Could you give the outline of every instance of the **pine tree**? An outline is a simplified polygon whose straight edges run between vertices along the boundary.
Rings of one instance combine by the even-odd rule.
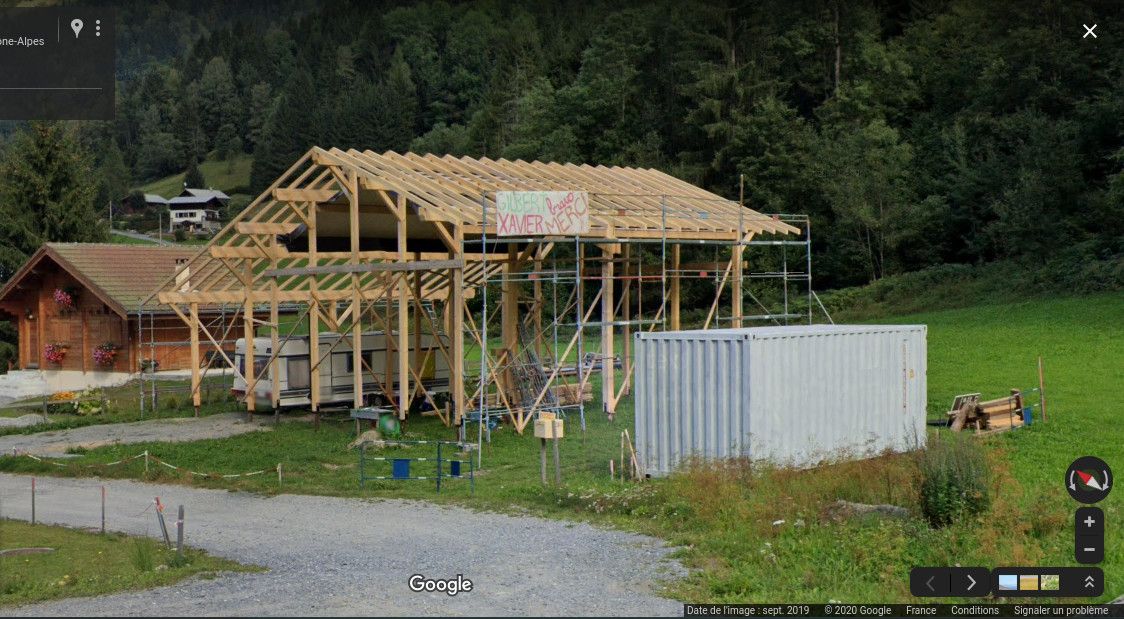
[[[6,279],[44,242],[87,242],[104,240],[107,233],[103,225],[94,225],[99,219],[94,203],[96,189],[88,153],[81,149],[65,125],[57,122],[34,122],[16,136],[0,161],[0,279]]]
[[[319,112],[315,106],[320,97],[314,87],[312,77],[307,67],[302,64],[291,76],[284,88],[276,111],[260,145],[256,149],[251,174],[251,184],[257,191],[266,188],[313,146],[317,145],[322,136],[322,131]]]
[[[198,161],[192,160],[185,171],[184,182],[186,188],[205,188],[207,187],[205,179],[198,167],[197,162]]]

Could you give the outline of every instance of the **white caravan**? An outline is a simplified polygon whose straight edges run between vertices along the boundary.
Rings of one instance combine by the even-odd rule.
[[[353,402],[354,373],[351,336],[330,332],[322,332],[319,337],[320,356],[320,401],[322,406],[350,406]],[[283,341],[276,365],[280,395],[280,408],[310,406],[310,372],[309,337],[302,336]],[[433,335],[425,334],[420,337],[420,359],[425,362],[418,372],[424,387],[439,406],[447,399],[450,382],[449,368],[440,346],[448,350],[450,345],[447,335],[439,335],[441,344]],[[272,342],[270,338],[256,337],[254,343],[255,405],[261,410],[272,408],[273,375],[270,362]],[[380,331],[362,333],[363,358],[380,380],[385,380],[388,362],[392,370],[393,392],[397,394],[397,355],[392,350],[388,353],[385,334]],[[236,341],[234,361],[238,369],[231,389],[239,398],[245,394],[245,338]],[[382,403],[383,394],[380,383],[363,367],[363,397],[365,403]],[[419,351],[413,350],[415,337],[410,335],[410,364],[414,368]],[[410,382],[416,381],[411,373]]]

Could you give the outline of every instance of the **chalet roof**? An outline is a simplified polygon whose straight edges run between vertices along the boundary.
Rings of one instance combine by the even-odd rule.
[[[173,198],[173,200],[184,198],[192,198],[201,199],[204,201],[215,199],[222,201],[229,201],[230,197],[222,191],[210,189],[186,188],[177,198]]]
[[[197,249],[174,246],[157,246],[91,243],[47,243],[40,247],[0,290],[0,303],[45,259],[49,259],[71,275],[118,313],[122,315],[135,311],[152,291],[174,273],[177,265],[185,262],[196,253]]]

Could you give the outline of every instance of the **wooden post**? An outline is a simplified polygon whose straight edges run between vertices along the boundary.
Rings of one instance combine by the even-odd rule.
[[[555,480],[557,485],[562,485],[562,477],[560,461],[560,440],[557,434],[557,422],[551,422],[555,424],[555,435],[553,439],[553,455],[555,471]]]
[[[192,399],[196,418],[198,417],[201,404],[200,348],[199,331],[199,314],[197,302],[192,302],[189,307],[190,348],[191,370],[191,379]]]
[[[248,418],[251,422],[256,408],[255,397],[256,386],[254,362],[255,354],[253,317],[254,311],[252,298],[250,294],[252,285],[252,275],[250,267],[250,260],[246,259],[245,263],[244,306],[243,314],[244,334],[246,345],[243,358],[244,374],[246,385],[246,407]]]
[[[601,331],[602,343],[602,393],[603,409],[611,420],[614,416],[615,410],[615,393],[614,333],[613,324],[615,314],[615,304],[613,291],[614,269],[614,252],[612,246],[602,246],[602,253],[603,260],[602,265]]]
[[[319,409],[321,393],[319,332],[320,310],[318,299],[318,278],[314,275],[309,278],[309,286],[310,294],[309,325],[310,375],[309,379],[310,391],[310,406],[313,412],[315,429],[319,429],[320,419]],[[309,266],[319,266],[317,251],[317,218],[318,204],[310,201],[308,209],[308,240]]]
[[[1041,406],[1042,418],[1043,422],[1047,421],[1047,406],[1044,379],[1044,365],[1043,358],[1040,354],[1038,358],[1039,393]]]
[[[463,300],[464,292],[464,275],[462,267],[451,270],[449,295],[447,297],[447,304],[451,304],[452,342],[452,359],[450,365],[452,381],[452,391],[455,410],[454,415],[455,425],[461,425],[465,411],[464,374],[464,328],[463,324],[464,316]],[[456,246],[456,258],[463,259],[464,255],[463,240],[463,227],[458,225],[454,227],[454,242]]]
[[[411,400],[409,354],[410,350],[409,335],[409,311],[410,291],[406,272],[401,272],[397,287],[398,309],[398,369],[399,391],[399,417],[402,421],[406,418]],[[399,214],[397,230],[398,262],[407,263],[407,201],[404,194],[399,193],[397,202]]]
[[[625,385],[624,395],[628,395],[631,390],[631,339],[632,331],[630,323],[632,319],[631,304],[631,289],[632,285],[631,274],[631,248],[629,244],[623,244],[622,251],[624,280],[622,294],[623,330],[622,353],[622,367]]]
[[[422,322],[423,300],[421,273],[417,272],[412,275],[413,279],[412,294],[417,303],[413,307],[413,331],[412,366],[414,370],[414,375],[420,380],[423,376],[424,368],[422,364],[425,358],[423,351]],[[421,261],[422,257],[420,252],[414,252],[415,260]],[[435,342],[432,347],[437,348]]]
[[[680,318],[680,246],[677,244],[672,245],[671,266],[672,273],[670,284],[668,304],[668,314],[670,330],[676,331],[681,329]]]
[[[358,273],[351,273],[352,303],[350,317],[352,324],[353,408],[358,409],[362,407],[363,403],[362,334],[362,321],[361,317],[362,299],[360,291],[360,278]],[[351,264],[359,264],[360,237],[359,202],[357,173],[353,168],[348,174],[350,246],[351,255],[349,260]]]
[[[546,466],[547,458],[547,439],[543,438],[540,438],[540,468],[542,485],[547,485],[547,464]],[[34,479],[33,481],[33,490],[34,488]],[[33,507],[34,505],[34,499],[33,500]],[[32,496],[34,497],[34,491]],[[34,514],[34,507],[33,512]]]
[[[278,294],[279,290],[278,277],[271,278],[270,293],[271,350],[270,360],[271,382],[271,404],[274,414],[275,422],[279,421],[280,389],[280,381],[278,365],[280,357],[280,335]],[[276,237],[271,237],[269,245],[272,249],[277,247]],[[277,259],[272,259],[271,268],[277,268]]]
[[[81,360],[83,373],[88,372],[89,366],[89,356],[90,348],[88,322],[86,312],[82,307],[77,307],[80,314],[81,330]]]

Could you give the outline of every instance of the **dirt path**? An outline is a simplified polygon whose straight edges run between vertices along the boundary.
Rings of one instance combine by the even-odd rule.
[[[39,455],[55,456],[65,453],[67,449],[74,447],[92,448],[115,443],[123,444],[145,442],[180,442],[227,437],[248,432],[270,429],[271,423],[263,421],[247,422],[244,413],[227,413],[196,418],[175,418],[127,423],[96,425],[64,430],[48,431],[33,434],[0,436],[0,453],[10,454],[14,451]]]
[[[657,596],[660,581],[682,575],[682,567],[667,558],[669,550],[656,539],[574,523],[501,515],[399,500],[367,500],[290,495],[267,498],[243,493],[133,482],[86,479],[39,478],[38,519],[73,526],[94,526],[98,518],[98,486],[104,482],[109,489],[108,528],[130,533],[156,535],[157,527],[149,506],[156,495],[168,506],[185,505],[187,542],[217,555],[268,567],[268,573],[224,575],[213,580],[197,579],[169,587],[0,610],[0,615],[150,615],[173,616],[229,615],[630,615],[681,615],[682,604]],[[0,474],[0,517],[29,519],[29,477]],[[415,593],[407,584],[412,574],[447,579],[461,574],[473,582],[473,590],[453,597],[443,593]]]

